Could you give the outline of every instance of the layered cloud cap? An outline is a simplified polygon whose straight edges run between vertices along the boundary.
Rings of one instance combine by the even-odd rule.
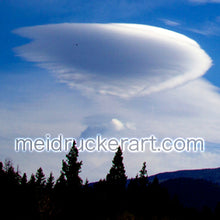
[[[195,41],[181,34],[161,28],[146,25],[128,24],[94,24],[65,23],[59,24],[20,28],[14,32],[24,37],[32,39],[30,43],[15,49],[16,53],[20,56],[31,62],[35,62],[40,66],[54,72],[60,81],[87,94],[95,93],[113,95],[125,98],[145,95],[175,87],[189,81],[202,76],[210,67],[212,63],[211,59],[200,47]]]

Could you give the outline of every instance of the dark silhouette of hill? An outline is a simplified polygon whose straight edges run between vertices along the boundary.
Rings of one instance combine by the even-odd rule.
[[[172,179],[165,181],[160,184],[163,187],[167,189],[171,197],[176,196],[178,196],[180,203],[186,207],[191,208],[196,208],[200,210],[204,207],[210,207],[213,211],[219,201],[220,197],[220,186],[209,181],[204,180],[200,179],[184,178],[178,178],[176,179]]]
[[[152,181],[156,175],[158,179],[160,183],[161,183],[167,180],[179,178],[187,178],[198,179],[202,179],[220,185],[220,168],[213,168],[211,169],[207,169],[189,170],[183,170],[171,172],[166,172],[153,175],[149,177],[149,181]]]

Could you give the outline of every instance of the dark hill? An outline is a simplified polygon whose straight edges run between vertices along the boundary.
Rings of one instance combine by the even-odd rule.
[[[201,210],[204,206],[206,206],[212,209],[216,208],[217,203],[220,202],[220,186],[211,182],[204,180],[200,179],[184,178],[179,178],[177,179],[172,179],[162,182],[161,185],[162,187],[166,188],[171,196],[177,195],[181,204],[182,204],[186,207],[192,207],[197,208]]]
[[[152,181],[153,180],[156,175],[158,179],[160,183],[161,183],[167,180],[179,178],[187,178],[198,179],[202,179],[220,185],[220,168],[212,168],[214,169],[209,169],[191,170],[186,170],[170,172],[160,173],[149,177],[150,181]]]

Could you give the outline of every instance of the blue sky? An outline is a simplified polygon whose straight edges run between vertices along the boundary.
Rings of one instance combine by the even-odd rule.
[[[219,49],[220,41],[220,1],[192,0],[144,1],[66,1],[49,0],[41,1],[8,0],[0,2],[1,31],[0,38],[1,51],[0,56],[0,83],[1,139],[0,144],[2,149],[0,153],[0,159],[11,158],[15,164],[19,164],[22,171],[33,172],[41,165],[48,173],[51,169],[58,173],[57,164],[63,158],[63,154],[55,155],[48,154],[34,155],[14,153],[13,143],[15,138],[19,136],[30,137],[43,137],[47,132],[55,136],[62,132],[65,136],[79,137],[84,134],[88,135],[101,131],[109,136],[142,136],[154,133],[160,137],[169,136],[204,136],[208,143],[213,143],[207,149],[207,153],[200,155],[153,155],[149,156],[143,155],[126,155],[126,165],[130,176],[135,175],[144,160],[149,161],[150,173],[187,168],[218,167],[219,155],[215,148],[220,142],[217,136],[217,130],[220,126],[218,109],[220,101],[218,88],[220,87],[220,53]],[[21,29],[16,33],[17,29],[25,27],[62,23],[122,23],[141,24],[160,27],[182,34],[195,41],[212,60],[212,67],[201,77],[176,88],[162,92],[128,98],[118,96],[120,90],[115,91],[113,95],[107,91],[107,95],[92,95],[84,94],[81,89],[71,88],[72,81],[68,78],[68,83],[63,79],[57,78],[53,72],[41,66],[33,57],[31,62],[27,61],[22,47],[18,52],[15,48],[29,43],[32,40],[21,36],[23,33]],[[99,156],[94,154],[86,154],[81,156],[85,161],[85,171],[81,174],[92,180],[102,178],[111,164],[112,154]],[[111,123],[114,118],[123,123],[123,129],[118,131],[111,127]],[[41,36],[41,30],[36,29],[32,32],[26,29],[32,38]],[[65,50],[61,50],[61,55],[56,59],[67,58]],[[34,52],[44,56],[41,49],[34,46]],[[161,54],[155,55],[161,63],[165,62]],[[120,76],[117,82],[114,86],[120,85]],[[56,26],[58,31],[64,27]],[[47,51],[48,56],[51,56],[51,51]],[[60,68],[66,67],[63,62]],[[32,53],[31,47],[26,48]],[[87,87],[96,85],[94,82]],[[190,50],[187,56],[194,52]],[[201,66],[206,60],[201,60]],[[116,87],[111,87],[112,92]],[[200,61],[198,57],[198,69]],[[146,119],[146,123],[140,123]],[[60,44],[61,48],[65,44]],[[173,162],[169,162],[171,157]]]

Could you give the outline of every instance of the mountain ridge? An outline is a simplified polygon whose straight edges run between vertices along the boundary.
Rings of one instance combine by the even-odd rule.
[[[171,179],[184,178],[201,179],[209,181],[216,184],[220,185],[220,167],[216,167],[218,168],[208,168],[183,170],[172,171],[168,172],[164,172],[149,176],[149,180],[152,181],[153,181],[154,178],[157,177],[160,183]]]

